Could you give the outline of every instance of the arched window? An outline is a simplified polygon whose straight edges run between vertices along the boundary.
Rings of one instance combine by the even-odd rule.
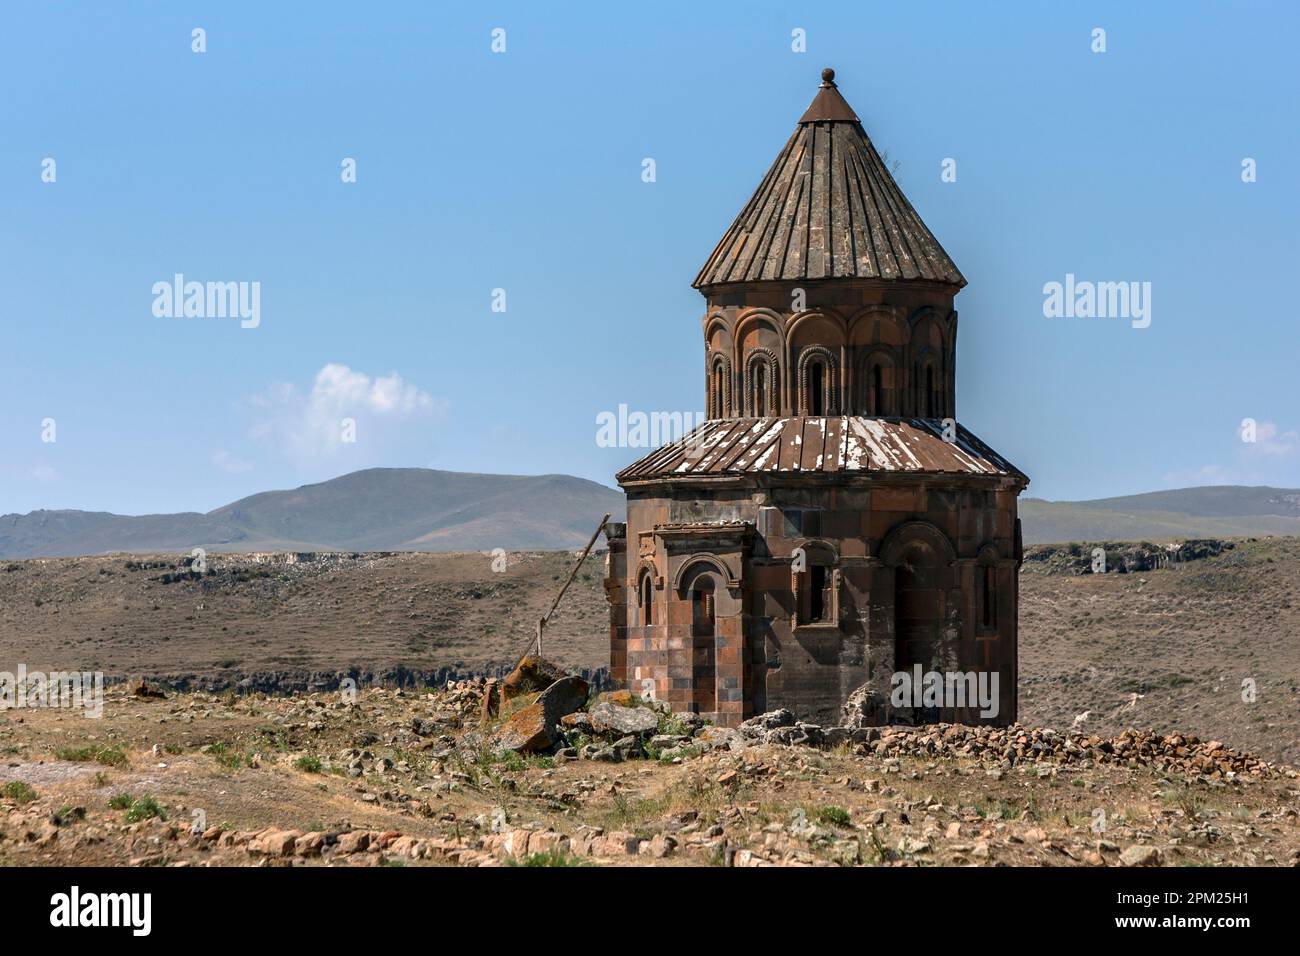
[[[998,552],[991,546],[987,546],[980,551],[975,571],[975,611],[977,628],[981,633],[996,633],[998,628]]]
[[[980,619],[983,628],[992,630],[997,628],[997,601],[996,566],[992,564],[986,564],[981,567],[980,610]]]
[[[641,617],[641,625],[646,626],[653,625],[653,594],[654,586],[652,576],[647,573],[642,575],[640,586],[639,602]]]
[[[773,355],[769,350],[763,349],[752,354],[748,360],[745,387],[745,402],[746,414],[752,417],[765,417],[776,414],[776,363]]]
[[[926,418],[934,418],[938,416],[938,398],[935,380],[934,368],[932,363],[927,363],[925,375]]]
[[[803,570],[795,571],[793,584],[796,594],[796,623],[801,625],[814,624],[834,624],[838,622],[838,607],[837,598],[839,575],[835,567],[835,555],[822,547],[810,546],[805,553],[806,566]]]
[[[717,356],[710,365],[709,386],[709,418],[718,419],[726,417],[730,410],[729,367],[726,359],[722,356]]]
[[[703,574],[698,577],[691,590],[691,604],[692,614],[691,637],[715,637],[715,600],[714,583],[711,575]]]
[[[900,414],[896,409],[899,397],[894,392],[899,379],[893,355],[885,349],[873,349],[859,362],[854,380],[856,414],[875,417]]]
[[[837,414],[835,397],[836,381],[836,364],[829,349],[816,346],[805,350],[800,360],[800,414],[817,417]]]

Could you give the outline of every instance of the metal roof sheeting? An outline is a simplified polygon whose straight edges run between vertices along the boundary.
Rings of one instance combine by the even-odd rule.
[[[834,417],[742,418],[709,420],[679,440],[663,446],[617,474],[619,484],[657,478],[772,473],[950,474],[1018,477],[1028,481],[1021,472],[965,428],[957,424],[955,441],[944,441],[942,419],[892,419],[840,416]]]
[[[719,243],[693,283],[697,289],[727,283],[845,278],[930,281],[965,286],[966,280],[901,191],[854,114],[835,88],[832,70],[830,76],[755,193]]]

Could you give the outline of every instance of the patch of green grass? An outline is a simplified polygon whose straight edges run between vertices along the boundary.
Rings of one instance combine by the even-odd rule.
[[[97,762],[107,766],[118,767],[125,766],[128,762],[126,755],[120,748],[99,748],[89,747],[63,747],[55,750],[56,759],[74,762]]]
[[[231,769],[251,766],[252,760],[252,754],[245,751],[237,750],[223,742],[216,742],[207,746],[207,752],[216,758],[219,764]]]
[[[639,826],[661,817],[687,810],[693,810],[703,813],[748,800],[749,790],[742,785],[734,792],[703,779],[687,779],[678,781],[654,797],[629,800],[625,794],[616,794],[613,799],[613,807],[601,816],[599,823],[609,830],[620,829],[637,830]]]
[[[692,744],[690,745],[685,745],[675,748],[670,752],[666,751],[660,755],[659,762],[663,764],[671,764],[674,759],[679,757],[685,760],[700,756],[704,752],[702,747],[697,745]]]
[[[813,808],[811,815],[819,822],[827,825],[844,828],[851,827],[851,818],[848,810],[835,804]]]
[[[322,768],[322,764],[319,758],[313,755],[303,755],[294,761],[293,766],[297,769],[309,773],[320,773]]]
[[[273,725],[268,725],[259,728],[259,733],[271,749],[284,750],[290,749],[291,744],[285,731]]]
[[[662,735],[685,736],[691,736],[690,730],[677,714],[668,713],[660,715],[657,733]]]
[[[519,860],[513,859],[509,860],[507,865],[521,867],[584,867],[593,865],[588,861],[571,853],[558,850],[549,850],[541,852],[532,853]]]
[[[874,863],[879,866],[884,865],[890,858],[890,853],[888,849],[881,840],[878,831],[873,827],[868,835],[869,849]]]
[[[1023,811],[1003,800],[990,796],[986,798],[992,806],[979,806],[975,808],[980,817],[998,819],[1009,821],[1019,819]]]
[[[164,820],[168,819],[166,813],[154,798],[147,796],[139,798],[133,798],[125,794],[120,794],[110,801],[110,808],[125,810],[125,822],[134,823],[153,818]]]
[[[495,750],[485,746],[477,751],[474,757],[472,766],[484,769],[490,769],[499,765],[507,771],[517,771],[525,769],[528,765],[526,758],[516,752],[507,750]]]
[[[29,785],[22,781],[12,781],[0,787],[0,797],[11,800],[21,805],[35,801],[39,794]]]
[[[498,756],[496,762],[504,766],[506,770],[513,771],[524,770],[527,766],[527,762],[523,756],[513,751],[502,751]]]

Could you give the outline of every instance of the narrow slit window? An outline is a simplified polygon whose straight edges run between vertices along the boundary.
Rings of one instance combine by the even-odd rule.
[[[827,605],[825,590],[828,576],[826,567],[815,565],[809,568],[809,622],[813,623],[825,621]]]
[[[645,627],[653,624],[653,583],[649,574],[647,574],[642,578],[641,591],[641,601],[642,623]]]
[[[715,628],[715,609],[713,588],[711,582],[701,582],[692,591],[692,635],[698,637],[713,637]]]
[[[820,362],[813,362],[809,369],[809,387],[810,415],[817,417],[825,414],[824,398],[823,393],[825,377],[824,365]]]
[[[981,590],[982,606],[981,620],[985,628],[994,628],[997,624],[996,601],[996,568],[992,565],[984,565],[983,570],[983,585]]]
[[[871,381],[871,406],[868,414],[879,416],[884,414],[883,371],[880,363],[872,366]]]

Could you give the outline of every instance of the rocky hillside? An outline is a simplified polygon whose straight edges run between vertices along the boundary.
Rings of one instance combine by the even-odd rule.
[[[377,550],[442,551],[582,547],[606,511],[619,518],[625,509],[623,495],[603,485],[565,475],[522,476],[478,474],[406,468],[376,468],[291,490],[263,492],[205,513],[134,516],[66,510],[0,515],[0,557],[70,556],[114,552],[189,552],[194,548],[230,552],[264,551]]]

